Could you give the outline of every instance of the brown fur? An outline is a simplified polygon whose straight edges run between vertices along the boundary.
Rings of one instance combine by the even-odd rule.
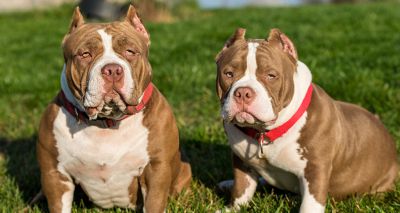
[[[395,143],[381,122],[372,114],[360,107],[352,104],[336,101],[331,98],[319,87],[314,84],[314,91],[309,110],[307,122],[303,129],[299,142],[302,148],[307,149],[303,156],[309,161],[306,167],[305,176],[310,184],[310,191],[320,203],[325,203],[327,191],[332,196],[338,199],[342,199],[349,195],[358,194],[381,192],[389,190],[394,187],[394,181],[397,176],[398,167],[397,163]],[[318,126],[318,129],[312,128]]]
[[[251,169],[251,168],[246,165],[239,157],[234,154],[232,154],[233,170],[234,180],[234,184],[232,190],[231,203],[233,203],[235,198],[237,198],[243,195],[245,191],[245,190],[249,185],[248,179],[247,178],[248,174],[253,174],[253,176],[257,176],[252,173],[254,173]]]
[[[165,99],[157,90],[153,95],[145,111],[144,124],[150,131],[149,136],[149,141],[148,150],[151,160],[144,172],[145,186],[148,190],[145,202],[146,210],[150,212],[162,212],[166,205],[167,199],[169,194],[175,195],[189,186],[191,178],[191,170],[187,163],[183,163],[181,160],[181,154],[179,150],[179,141],[178,129],[175,122],[171,122],[174,118],[172,111]]]
[[[51,130],[53,129],[53,124],[56,117],[60,108],[60,101],[56,98],[47,108],[42,117],[39,129],[39,141],[36,146],[37,158],[39,163],[41,174],[41,178],[42,190],[44,194],[47,198],[48,205],[51,212],[61,212],[61,198],[64,192],[68,190],[62,182],[69,180],[57,170],[57,160],[58,152],[55,146],[55,140]]]
[[[293,83],[288,80],[293,78],[296,65],[292,60],[294,57],[278,49],[283,45],[275,43],[276,30],[274,30],[271,34],[268,41],[266,40],[253,40],[259,43],[257,54],[257,80],[264,85],[270,95],[271,95],[274,112],[276,114],[290,103],[293,95]],[[247,53],[248,51],[247,42],[244,38],[244,30],[239,28],[226,43],[224,49],[217,55],[217,93],[221,101],[223,101],[230,88],[233,83],[242,78],[247,67],[246,60]],[[230,78],[225,75],[228,72],[234,72],[234,77]],[[273,79],[268,79],[269,75],[277,76]],[[293,52],[297,51],[293,48],[291,48]],[[291,57],[283,57],[288,55]]]
[[[148,52],[147,39],[135,30],[133,26],[127,21],[115,22],[108,24],[84,24],[83,21],[78,21],[82,25],[78,25],[73,31],[68,33],[64,38],[63,45],[64,53],[64,57],[66,61],[66,66],[68,85],[76,98],[82,100],[87,88],[87,81],[89,77],[89,71],[94,62],[101,56],[104,50],[102,44],[100,36],[97,32],[97,30],[104,28],[107,33],[113,36],[113,47],[115,52],[127,60],[130,64],[133,70],[142,70],[142,72],[133,72],[132,75],[135,85],[144,85],[140,88],[136,88],[133,95],[125,100],[129,104],[135,105],[137,100],[143,92],[148,83],[151,81],[151,67],[148,61]],[[137,48],[132,50],[135,54],[132,56],[127,56],[125,52],[128,46],[134,46]],[[83,58],[82,54],[87,52],[91,53],[89,57]],[[120,33],[121,30],[125,33]],[[75,44],[81,44],[78,46]]]

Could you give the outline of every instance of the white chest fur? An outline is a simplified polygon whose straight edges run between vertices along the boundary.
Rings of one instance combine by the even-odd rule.
[[[270,184],[279,188],[298,193],[300,189],[299,186],[298,177],[303,176],[307,161],[301,156],[302,151],[297,141],[300,136],[300,131],[306,122],[307,113],[306,112],[288,132],[276,140],[271,144],[263,146],[263,152],[262,156],[259,156],[260,148],[257,141],[246,135],[230,123],[224,125],[227,131],[230,145],[234,153],[254,169]]]
[[[141,112],[122,121],[117,129],[102,129],[95,126],[88,126],[84,123],[78,124],[74,118],[67,112],[61,108],[54,122],[54,133],[59,156],[58,157],[58,170],[73,180],[78,184],[80,184],[92,201],[103,208],[108,208],[113,206],[130,207],[128,187],[132,183],[134,176],[139,176],[149,161],[147,149],[148,141],[148,129],[142,125],[143,113]]]

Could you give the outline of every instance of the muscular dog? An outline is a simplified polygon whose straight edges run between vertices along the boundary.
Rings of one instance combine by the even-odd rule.
[[[259,176],[265,179],[267,183],[284,190],[301,193],[302,201],[300,212],[323,212],[328,194],[336,198],[343,198],[349,195],[382,192],[392,189],[398,170],[395,143],[383,125],[375,116],[359,106],[334,100],[320,87],[312,82],[312,74],[306,65],[298,60],[296,48],[288,37],[277,29],[272,29],[267,39],[245,39],[245,29],[238,29],[228,41],[216,58],[217,68],[217,92],[221,102],[221,110],[225,129],[233,155],[234,181],[222,182],[220,186],[232,185],[232,204],[235,209],[249,202],[255,191]]]
[[[50,212],[70,212],[75,185],[79,184],[91,200],[97,205],[104,208],[117,207],[135,208],[144,204],[144,212],[165,212],[168,196],[181,192],[183,188],[189,186],[191,178],[190,166],[181,160],[178,131],[172,111],[167,101],[151,81],[152,70],[148,60],[150,39],[148,32],[138,17],[134,7],[130,6],[125,20],[105,24],[85,23],[78,7],[74,12],[69,32],[65,36],[62,44],[65,63],[61,76],[61,90],[43,114],[39,131],[39,141],[37,145],[37,157],[40,165],[42,189],[47,199]]]

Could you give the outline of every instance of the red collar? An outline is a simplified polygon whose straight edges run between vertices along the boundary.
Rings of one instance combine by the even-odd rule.
[[[105,125],[107,128],[114,127],[117,123],[117,121],[120,121],[130,116],[139,112],[144,109],[146,105],[149,101],[152,95],[153,91],[153,84],[150,82],[143,93],[142,99],[138,105],[134,106],[133,105],[131,109],[128,109],[129,113],[116,120],[105,118],[99,118],[95,120],[98,120],[103,121]],[[78,122],[81,121],[88,123],[90,121],[86,113],[81,111],[72,104],[66,97],[63,91],[61,90],[57,96],[61,99],[62,105],[71,115],[75,117]]]
[[[311,101],[312,94],[313,90],[313,87],[311,83],[303,100],[299,108],[296,112],[289,120],[282,124],[282,125],[270,130],[268,130],[265,132],[260,132],[257,130],[252,128],[242,127],[237,126],[240,130],[249,136],[252,137],[258,141],[260,145],[265,145],[269,144],[273,142],[287,132],[300,118],[308,108]]]

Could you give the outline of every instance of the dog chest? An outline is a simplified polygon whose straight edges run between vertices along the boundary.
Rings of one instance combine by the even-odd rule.
[[[270,184],[279,188],[295,192],[299,192],[298,183],[298,177],[303,175],[307,161],[302,155],[302,150],[297,141],[300,136],[300,131],[306,121],[306,113],[299,120],[287,133],[272,143],[263,147],[263,153],[260,153],[260,147],[256,141],[245,134],[231,124],[225,124],[225,128],[229,139],[229,142],[233,152],[254,169]]]
[[[54,124],[54,132],[58,154],[58,170],[65,175],[74,179],[75,183],[80,184],[91,200],[99,206],[107,208],[115,205],[118,206],[129,207],[129,193],[128,189],[135,176],[139,176],[149,161],[147,149],[148,141],[148,129],[142,125],[143,113],[139,113],[124,120],[120,124],[118,128],[112,129],[103,129],[93,126],[88,126],[83,123],[78,124],[75,119],[62,109],[59,113]]]

